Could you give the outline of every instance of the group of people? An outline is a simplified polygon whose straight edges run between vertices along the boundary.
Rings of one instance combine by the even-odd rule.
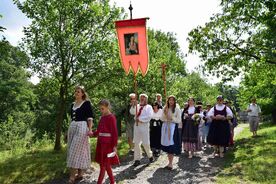
[[[224,103],[223,97],[221,95],[217,97],[217,104],[213,107],[207,103],[207,109],[204,109],[201,102],[196,103],[194,98],[189,98],[183,109],[178,105],[176,97],[172,95],[168,97],[164,106],[162,104],[162,96],[159,94],[156,95],[156,101],[150,105],[148,102],[148,96],[145,94],[140,94],[139,99],[139,103],[137,103],[135,94],[130,94],[129,113],[127,119],[128,121],[126,126],[130,149],[134,148],[134,166],[138,166],[140,164],[141,154],[141,143],[149,159],[149,163],[153,162],[159,155],[161,151],[166,152],[168,156],[168,164],[164,167],[169,170],[173,170],[173,159],[175,155],[179,155],[183,151],[187,153],[189,158],[193,158],[194,153],[201,150],[206,142],[210,145],[214,147],[214,156],[224,157],[225,148],[232,144],[233,144],[233,129],[237,124],[236,118],[231,108],[228,103]]]
[[[145,94],[139,94],[139,103],[136,95],[133,93],[129,95],[130,101],[125,114],[126,126],[126,132],[130,149],[130,153],[134,153],[134,161],[133,166],[135,167],[141,164],[141,145],[142,145],[150,163],[154,162],[159,156],[161,152],[167,153],[168,159],[168,163],[164,168],[168,170],[172,170],[174,156],[180,155],[183,151],[187,153],[188,158],[193,158],[195,153],[206,147],[207,143],[214,148],[214,157],[224,157],[225,148],[233,144],[234,127],[238,125],[234,110],[228,102],[224,102],[223,96],[217,96],[217,102],[213,107],[209,104],[204,109],[201,102],[196,103],[194,98],[189,98],[183,109],[179,105],[175,96],[171,95],[166,99],[166,103],[162,105],[162,95],[156,94],[156,101],[151,104],[148,103],[148,96]],[[110,102],[107,100],[101,100],[98,105],[101,113],[101,117],[97,129],[92,131],[94,115],[93,108],[83,87],[77,86],[75,89],[75,101],[71,107],[71,117],[72,121],[68,131],[68,144],[67,167],[70,168],[70,174],[69,183],[73,183],[77,180],[82,179],[84,170],[90,168],[91,160],[89,141],[89,137],[97,137],[97,143],[95,160],[100,166],[100,172],[97,183],[102,184],[106,171],[108,175],[111,183],[115,183],[111,165],[115,165],[119,164],[119,160],[116,147],[117,147],[118,136],[116,124],[116,118],[111,112]],[[260,108],[255,106],[254,103],[249,105],[247,111],[254,115],[258,112],[260,112]],[[257,119],[252,117],[252,126],[251,130],[255,136],[257,129]]]

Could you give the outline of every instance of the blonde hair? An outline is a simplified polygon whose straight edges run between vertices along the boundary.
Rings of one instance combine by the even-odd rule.
[[[84,86],[81,86],[79,85],[75,87],[75,91],[79,89],[80,89],[83,94],[82,99],[85,100],[89,101],[89,98],[87,92],[85,90]]]
[[[110,100],[104,99],[103,99],[97,104],[100,106],[104,106],[108,108],[110,111],[111,109],[111,105],[109,101]]]

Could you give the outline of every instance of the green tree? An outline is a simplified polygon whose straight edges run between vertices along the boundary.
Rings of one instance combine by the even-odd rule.
[[[105,65],[106,60],[113,57],[111,52],[114,39],[114,20],[121,18],[121,10],[115,7],[109,6],[109,1],[73,0],[52,0],[48,1],[38,0],[27,0],[22,2],[18,0],[13,0],[19,8],[32,22],[29,26],[24,29],[25,37],[23,40],[26,49],[30,55],[32,60],[32,69],[40,74],[40,77],[51,77],[59,82],[59,96],[57,112],[55,150],[59,150],[62,146],[60,141],[62,124],[65,116],[66,102],[71,91],[70,90],[73,84],[80,83],[85,79],[93,79],[97,74]]]
[[[16,114],[18,112],[22,111],[22,112],[30,110],[30,108],[34,102],[35,98],[32,89],[32,84],[28,81],[30,74],[26,70],[29,60],[26,54],[16,47],[14,47],[7,41],[4,39],[0,41],[0,54],[1,52],[0,59],[0,96],[1,100],[0,105],[0,121],[4,121],[7,120],[8,115],[12,114]]]
[[[33,85],[28,81],[30,76],[29,72],[26,70],[29,60],[26,54],[16,47],[14,47],[7,41],[4,39],[0,41],[0,100],[0,141],[1,149],[10,149],[23,144],[17,145],[18,141],[25,144],[24,139],[26,133],[28,129],[32,126],[35,119],[35,116],[32,110],[36,99],[36,97],[33,92]]]
[[[188,38],[189,42],[190,42],[189,47],[190,52],[198,52],[204,63],[204,67],[205,71],[218,75],[222,75],[225,80],[230,79],[238,75],[243,71],[248,72],[252,68],[252,63],[259,62],[264,62],[273,67],[276,63],[276,4],[275,0],[245,0],[221,0],[222,13],[219,13],[212,17],[210,22],[206,23],[204,27],[200,26],[191,31]]]
[[[166,64],[166,69],[167,95],[170,95],[169,92],[170,87],[174,84],[176,77],[184,77],[187,75],[184,57],[180,49],[179,43],[177,42],[175,34],[170,32],[166,33],[161,31],[156,31],[149,29],[148,32],[149,57],[150,63],[150,69],[147,74],[147,76],[143,78],[140,74],[138,77],[138,80],[139,92],[147,92],[150,96],[151,101],[155,100],[155,94],[158,93],[163,94],[164,89],[164,85],[162,75],[162,70],[161,68],[162,64]]]
[[[241,103],[241,108],[246,109],[248,104],[250,103],[253,97],[257,99],[257,103],[261,106],[262,110],[262,114],[267,115],[272,115],[272,119],[274,124],[276,124],[276,70],[276,66],[271,66],[267,64],[263,63],[255,63],[252,67],[251,71],[247,74],[245,76],[241,84],[239,91],[240,91],[239,96],[238,98]]]
[[[218,87],[212,85],[207,83],[204,79],[200,77],[199,73],[197,73],[193,72],[185,77],[178,77],[174,82],[169,91],[169,93],[173,94],[174,95],[178,98],[178,101],[182,108],[183,103],[186,102],[189,97],[193,97],[197,101],[202,101],[203,103],[207,103],[214,104],[216,100],[216,96],[220,93]]]

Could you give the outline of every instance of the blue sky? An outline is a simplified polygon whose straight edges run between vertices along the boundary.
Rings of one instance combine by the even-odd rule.
[[[23,28],[23,26],[27,26],[31,21],[13,4],[12,0],[0,0],[0,14],[3,16],[1,20],[0,18],[0,25],[6,28],[7,29],[4,33],[4,35],[13,45],[17,45],[17,44],[24,35],[22,32]]]
[[[174,32],[180,45],[181,49],[184,54],[188,53],[188,45],[187,38],[188,34],[191,30],[199,25],[203,25],[210,20],[210,17],[214,14],[220,12],[219,0],[173,0],[169,1],[153,0],[132,0],[133,10],[133,18],[149,17],[148,26],[154,29],[161,30],[167,32]],[[17,8],[13,3],[12,0],[0,0],[0,13],[3,17],[0,21],[0,25],[8,29],[4,32],[4,36],[14,45],[17,45],[20,40],[24,36],[22,32],[24,26],[28,26],[31,21],[22,13]],[[188,54],[186,60],[186,64],[188,71],[193,71],[201,63],[200,58],[196,55]],[[128,13],[129,0],[111,0],[111,4],[115,3],[117,6],[124,7]],[[208,81],[212,83],[218,82],[219,80],[208,76]],[[237,83],[240,81],[238,80],[233,83]]]

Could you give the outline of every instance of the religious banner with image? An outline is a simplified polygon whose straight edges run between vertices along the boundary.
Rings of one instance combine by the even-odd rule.
[[[119,44],[120,54],[122,66],[127,74],[129,74],[130,70],[131,69],[132,69],[135,75],[136,75],[139,70],[140,69],[143,76],[145,76],[148,70],[149,60],[147,41],[146,20],[149,18],[142,18],[138,19],[122,20],[115,22]]]

